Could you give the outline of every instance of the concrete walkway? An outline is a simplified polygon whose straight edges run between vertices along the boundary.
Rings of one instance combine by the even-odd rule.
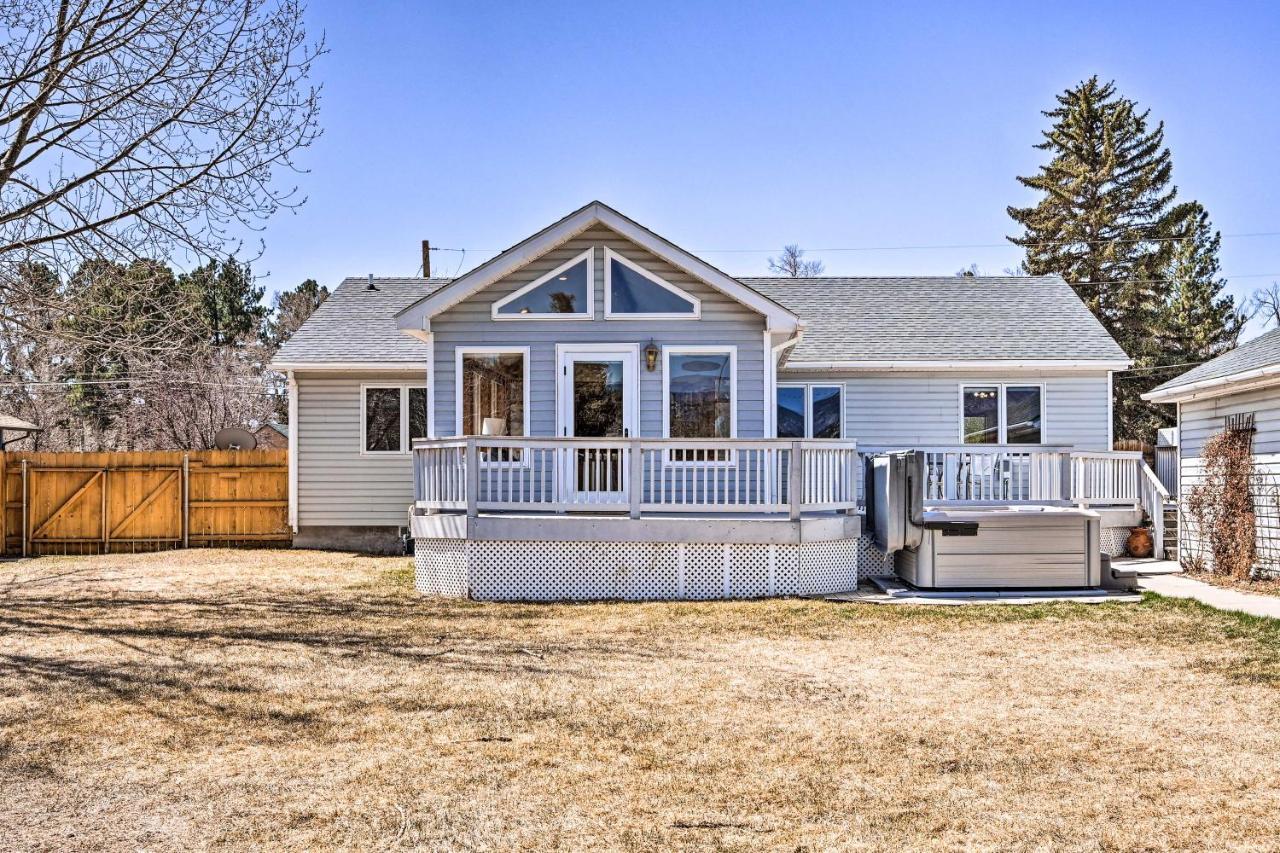
[[[1174,598],[1189,598],[1221,610],[1242,612],[1250,615],[1280,619],[1280,596],[1276,596],[1248,593],[1216,586],[1176,574],[1155,574],[1139,578],[1139,588]]]

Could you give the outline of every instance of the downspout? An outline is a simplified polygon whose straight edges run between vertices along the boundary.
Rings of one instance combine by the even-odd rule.
[[[780,360],[783,356],[784,352],[795,347],[803,338],[805,327],[801,324],[796,327],[796,332],[794,336],[771,348],[770,373],[769,386],[766,390],[766,397],[765,406],[768,437],[776,437],[776,402],[777,372]]]

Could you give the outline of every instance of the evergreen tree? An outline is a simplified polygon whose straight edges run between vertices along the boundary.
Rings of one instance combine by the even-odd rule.
[[[199,335],[209,344],[216,347],[238,342],[258,334],[269,310],[260,303],[266,288],[255,285],[250,266],[229,258],[222,262],[214,260],[181,276],[179,282],[199,307]]]
[[[287,340],[292,336],[329,295],[327,287],[319,285],[314,279],[307,279],[291,291],[278,292],[274,297],[271,314],[264,320],[261,338],[263,342],[273,354]]]
[[[1227,281],[1220,277],[1218,255],[1221,237],[1213,228],[1206,209],[1194,202],[1186,233],[1187,240],[1176,243],[1166,276],[1169,280],[1170,292],[1165,310],[1161,339],[1164,364],[1181,365],[1210,359],[1234,347],[1246,319],[1230,295],[1222,293]],[[1173,374],[1161,371],[1161,381]]]
[[[1008,207],[1009,214],[1023,229],[1023,234],[1008,239],[1027,250],[1023,266],[1031,275],[1058,274],[1073,285],[1095,315],[1141,369],[1162,362],[1158,333],[1170,290],[1165,280],[1176,245],[1171,239],[1183,234],[1193,206],[1175,203],[1176,189],[1171,183],[1172,160],[1163,138],[1163,123],[1151,124],[1148,111],[1139,111],[1134,102],[1117,94],[1114,83],[1102,83],[1094,76],[1057,96],[1057,107],[1043,113],[1052,123],[1038,147],[1052,156],[1036,175],[1017,178],[1023,185],[1043,194],[1035,207]],[[1165,423],[1169,415],[1140,399],[1140,394],[1160,381],[1160,375],[1142,371],[1115,376],[1115,433],[1118,438],[1153,437],[1154,430]]]

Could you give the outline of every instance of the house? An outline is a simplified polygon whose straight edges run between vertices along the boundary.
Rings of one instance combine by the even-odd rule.
[[[1255,513],[1256,564],[1265,574],[1280,575],[1280,330],[1273,330],[1166,382],[1142,396],[1151,402],[1173,404],[1178,408],[1176,432],[1179,556],[1184,565],[1196,560],[1211,563],[1208,546],[1188,507],[1195,488],[1204,481],[1204,450],[1207,440],[1225,430],[1240,430],[1252,433],[1251,452],[1253,468],[1251,487]]]
[[[1111,454],[1111,375],[1131,362],[1066,284],[1058,277],[735,278],[600,202],[591,202],[457,279],[346,279],[281,350],[273,367],[289,374],[291,515],[299,547],[390,548],[412,533],[420,590],[485,597],[713,597],[848,588],[862,574],[884,571],[884,559],[868,553],[858,514],[864,456],[878,448],[915,447],[931,452],[931,490],[939,501],[1069,500],[1110,507],[1107,540],[1112,551],[1140,518],[1137,454]]]
[[[256,441],[256,447],[266,449],[284,449],[288,447],[288,426],[272,422],[267,422],[262,424],[252,433]]]

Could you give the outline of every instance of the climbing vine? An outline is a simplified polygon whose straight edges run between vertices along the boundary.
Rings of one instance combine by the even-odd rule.
[[[1204,480],[1190,490],[1187,503],[1188,512],[1212,558],[1212,571],[1237,578],[1249,578],[1253,574],[1256,553],[1256,519],[1251,487],[1253,476],[1252,431],[1243,430],[1227,430],[1212,437],[1203,448]],[[1192,558],[1192,568],[1204,569],[1203,559],[1198,554]]]

